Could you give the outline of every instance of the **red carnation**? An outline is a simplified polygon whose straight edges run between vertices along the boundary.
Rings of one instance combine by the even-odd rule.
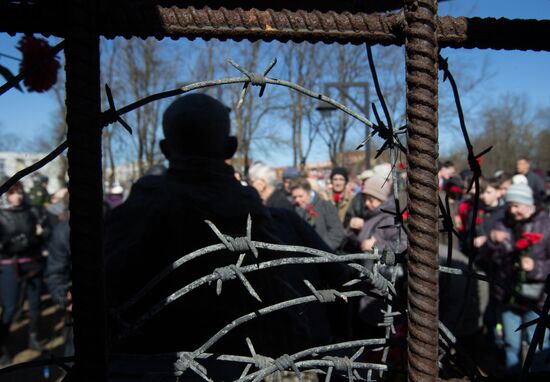
[[[404,210],[406,211],[403,211],[402,216],[403,220],[407,220],[409,216],[408,210]]]
[[[543,236],[542,234],[538,232],[534,233],[530,232],[526,232],[521,235],[521,236],[529,241],[530,243],[535,244],[539,243],[542,240]]]
[[[318,216],[317,212],[316,212],[312,210],[311,209],[310,214],[312,217],[316,217]]]
[[[398,167],[399,169],[404,170],[406,169],[406,167],[405,163],[401,162],[399,162]]]
[[[527,249],[531,244],[530,240],[526,238],[521,238],[516,241],[516,247],[517,249],[522,250]]]
[[[55,56],[50,56],[50,52],[51,48],[46,40],[41,39],[25,35],[21,39],[17,48],[22,52],[23,56],[20,66],[20,70],[27,72],[24,83],[29,91],[42,92],[49,90],[57,81],[57,74],[60,64]]]

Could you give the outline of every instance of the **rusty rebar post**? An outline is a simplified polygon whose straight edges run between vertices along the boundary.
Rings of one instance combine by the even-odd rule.
[[[405,0],[405,7],[407,108],[406,108],[408,132],[408,205],[410,217],[409,225],[408,298],[408,375],[409,381],[436,381],[438,374],[438,279],[437,179],[438,105],[437,95],[438,91],[438,47],[436,31],[437,0]]]
[[[87,2],[75,0],[68,2],[70,7],[66,13],[70,15],[71,31],[66,40],[66,97],[68,133],[68,167],[70,199],[70,242],[72,267],[75,356],[75,365],[68,378],[71,381],[106,381],[107,369],[107,360],[105,298],[102,247],[102,185],[100,99],[100,80],[99,39],[95,26],[96,2]]]

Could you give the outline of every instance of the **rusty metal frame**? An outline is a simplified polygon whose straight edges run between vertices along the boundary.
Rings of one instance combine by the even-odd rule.
[[[409,380],[436,381],[437,374],[437,249],[435,245],[437,214],[435,170],[437,155],[437,47],[510,49],[550,51],[550,21],[437,17],[437,0],[406,0],[404,12],[389,14],[372,14],[351,0],[311,8],[311,2],[301,1],[270,2],[265,7],[251,6],[249,1],[217,1],[215,6],[205,1],[180,2],[174,1],[108,1],[91,2],[75,0],[40,1],[19,1],[1,0],[0,5],[0,31],[12,34],[23,32],[66,37],[67,111],[71,205],[71,245],[73,265],[76,360],[77,373],[72,378],[81,381],[99,381],[107,379],[107,359],[102,246],[101,201],[102,197],[100,100],[99,95],[99,37],[170,37],[295,41],[388,45],[405,43],[407,74],[407,117],[409,125],[409,199],[411,235],[409,271],[409,318],[410,322],[409,355]]]

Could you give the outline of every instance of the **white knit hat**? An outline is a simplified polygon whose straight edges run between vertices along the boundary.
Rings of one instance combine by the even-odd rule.
[[[512,202],[529,205],[534,205],[533,191],[527,184],[519,183],[517,184],[512,184],[507,190],[504,199],[506,203],[512,203]]]

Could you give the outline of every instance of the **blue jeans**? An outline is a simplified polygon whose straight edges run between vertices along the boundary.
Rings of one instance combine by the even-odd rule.
[[[522,324],[538,318],[538,314],[532,311],[522,312],[511,310],[504,310],[502,313],[502,321],[506,344],[505,352],[506,354],[506,366],[509,371],[519,371],[522,365],[520,355],[522,339],[522,335],[526,332],[528,344],[532,338],[535,331],[536,325],[530,326],[523,331],[515,331]],[[537,371],[546,370],[544,367],[544,358],[537,349],[533,361],[532,370]],[[548,332],[546,332],[545,336],[543,349],[549,349],[550,343]]]
[[[24,281],[27,283],[27,296],[29,304],[29,315],[32,323],[35,324],[40,314],[40,299],[42,284],[42,264],[36,261],[20,264],[2,264],[0,270],[0,293],[2,300],[3,307],[2,318],[2,323],[7,325],[11,324],[18,307],[20,291]],[[37,328],[30,328],[34,332]]]

